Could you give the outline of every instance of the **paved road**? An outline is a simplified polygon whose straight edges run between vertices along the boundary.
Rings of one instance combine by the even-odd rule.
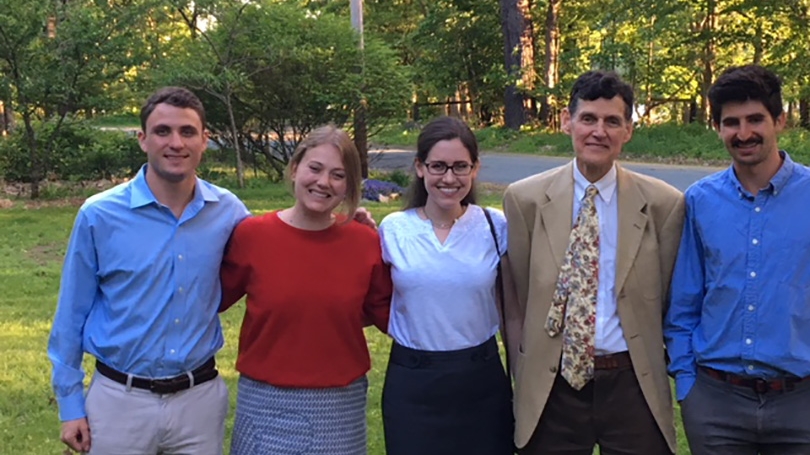
[[[565,163],[570,159],[562,157],[548,157],[532,155],[512,154],[483,154],[481,159],[482,167],[478,177],[480,181],[501,184],[507,184]],[[687,166],[659,164],[632,163],[622,163],[629,169],[661,179],[669,183],[683,191],[692,183],[707,175],[722,169],[715,167]],[[375,169],[388,170],[398,170],[410,171],[415,153],[411,150],[397,149],[388,149],[383,151],[373,150],[369,152],[370,166]]]

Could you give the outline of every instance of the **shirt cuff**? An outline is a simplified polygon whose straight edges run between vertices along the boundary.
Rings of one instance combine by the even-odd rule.
[[[676,400],[680,402],[685,399],[692,387],[693,387],[697,377],[693,374],[682,374],[677,376],[675,380],[676,390]]]
[[[70,395],[65,397],[57,398],[57,401],[59,409],[59,417],[61,422],[78,419],[86,417],[83,392]]]

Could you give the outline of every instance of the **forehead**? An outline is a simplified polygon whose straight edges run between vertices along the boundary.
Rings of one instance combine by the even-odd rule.
[[[335,167],[343,167],[343,162],[341,154],[337,147],[331,144],[321,144],[307,150],[302,157],[302,162],[316,161],[323,164]]]
[[[471,155],[470,153],[459,138],[455,138],[450,140],[442,140],[436,143],[430,150],[427,156],[427,161],[434,161],[439,160],[448,162],[463,161],[471,160]]]
[[[757,115],[757,116],[761,115],[770,116],[769,111],[761,101],[752,100],[728,102],[721,106],[721,122],[726,119],[737,119]]]
[[[190,108],[182,108],[163,103],[157,104],[146,120],[146,125],[148,129],[158,126],[166,126],[174,128],[178,128],[190,126],[202,131],[202,122],[198,113],[194,110]]]
[[[610,99],[604,98],[600,98],[593,100],[584,100],[580,98],[577,102],[575,116],[580,117],[584,115],[592,115],[603,118],[617,116],[624,119],[627,106],[623,99],[617,95]]]

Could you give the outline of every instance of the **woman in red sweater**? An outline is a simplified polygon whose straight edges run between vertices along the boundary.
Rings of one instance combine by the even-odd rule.
[[[330,125],[315,130],[298,146],[287,168],[296,201],[294,207],[246,219],[234,231],[222,267],[223,311],[247,294],[246,311],[241,330],[236,368],[240,373],[236,413],[231,449],[231,455],[289,453],[345,455],[364,455],[366,451],[366,376],[371,364],[363,329],[369,321],[385,333],[388,323],[391,290],[390,273],[381,258],[380,240],[375,230],[334,212],[341,203],[346,213],[353,214],[359,202],[361,175],[359,153],[346,133]]]

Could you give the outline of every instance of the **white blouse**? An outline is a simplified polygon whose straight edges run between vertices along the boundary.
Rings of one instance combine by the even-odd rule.
[[[397,343],[410,348],[431,351],[457,350],[479,345],[491,338],[498,330],[495,283],[499,259],[488,223],[481,207],[471,204],[453,226],[443,245],[437,238],[430,221],[420,218],[415,209],[389,214],[379,226],[384,261],[390,265],[394,287],[388,333]],[[505,253],[507,248],[507,228],[505,216],[500,210],[488,208],[495,227],[501,253]]]

